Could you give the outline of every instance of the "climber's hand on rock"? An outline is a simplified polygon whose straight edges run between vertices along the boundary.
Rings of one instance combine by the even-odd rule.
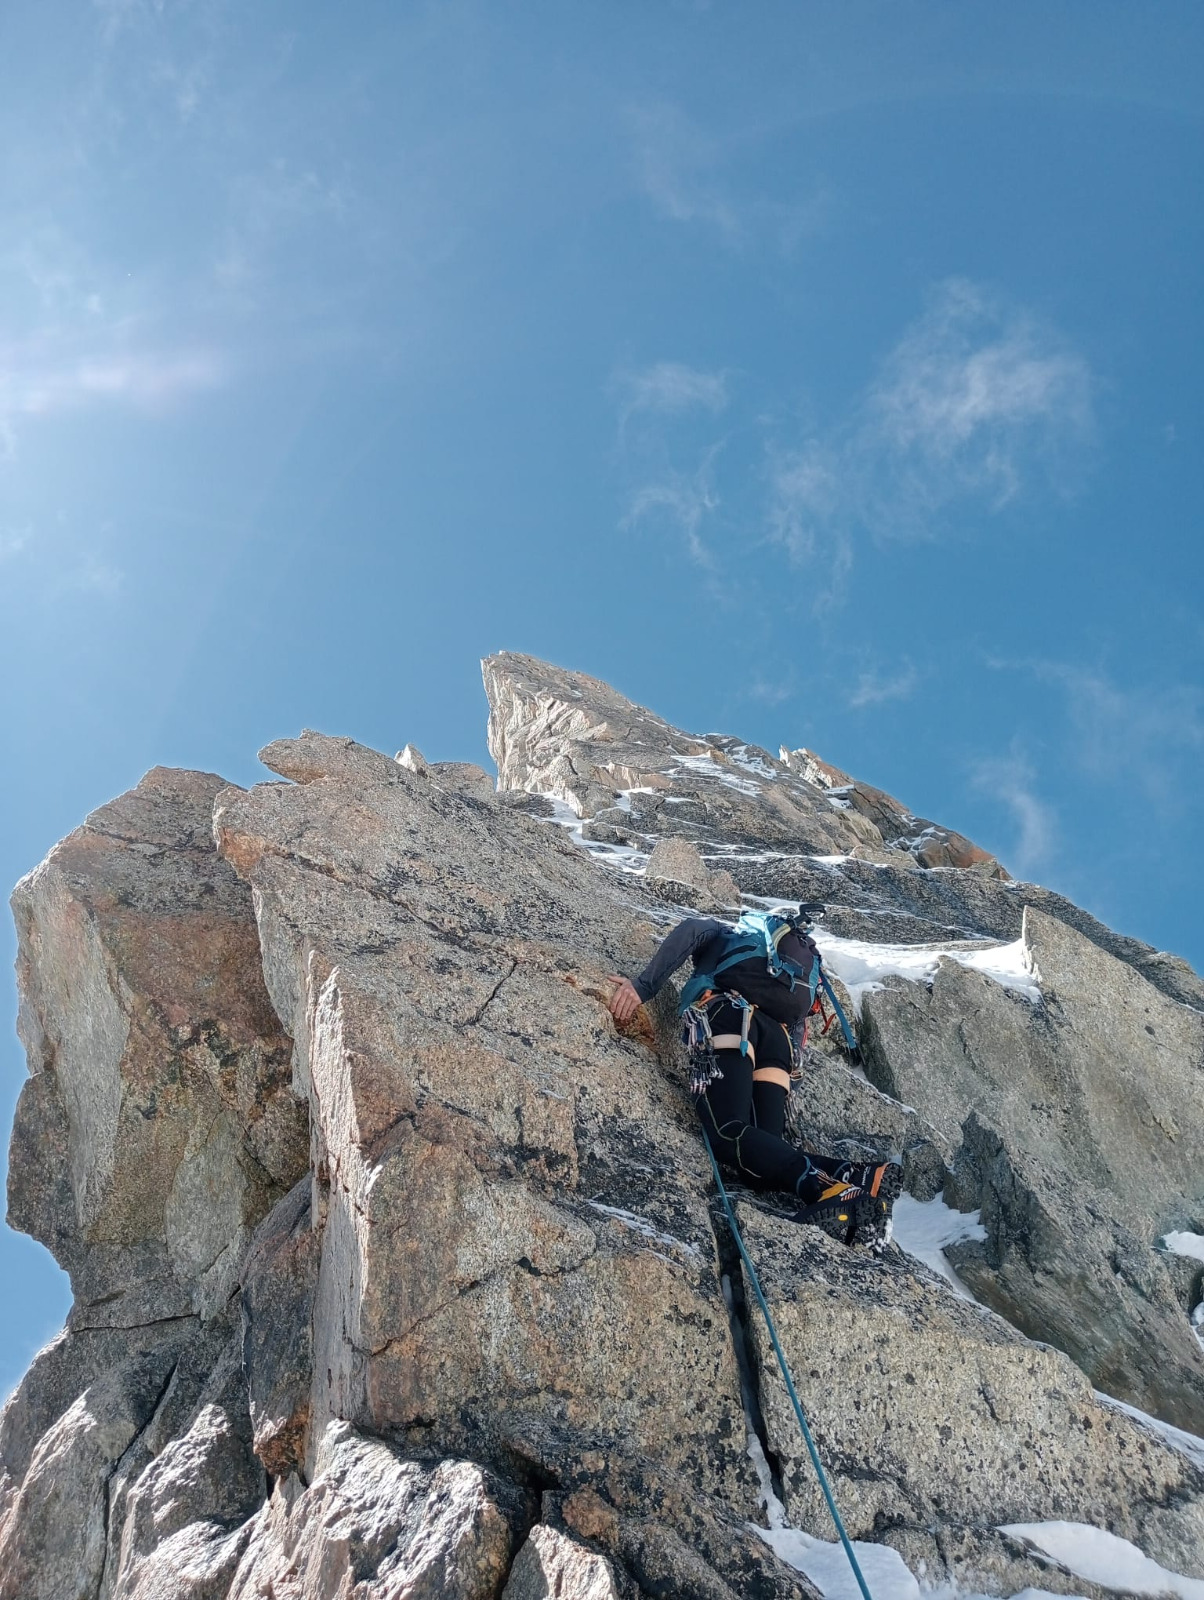
[[[634,1018],[642,1003],[639,995],[629,979],[616,974],[609,977],[608,982],[617,987],[609,1000],[609,1010],[617,1023],[626,1024]]]

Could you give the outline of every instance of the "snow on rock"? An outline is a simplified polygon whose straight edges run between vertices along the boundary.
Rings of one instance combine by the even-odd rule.
[[[748,778],[742,777],[722,765],[718,753],[699,756],[681,756],[677,758],[678,768],[685,768],[697,775],[717,780],[745,796],[758,796],[761,792],[760,785]],[[741,761],[740,765],[749,770],[749,763]]]
[[[782,1526],[755,1530],[784,1562],[805,1574],[827,1600],[861,1600],[861,1593],[847,1556],[840,1543],[820,1540],[801,1531]],[[900,1556],[890,1545],[854,1541],[854,1550],[873,1600],[920,1600],[920,1585]]]
[[[1066,1567],[1077,1576],[1106,1588],[1134,1595],[1177,1595],[1183,1600],[1204,1600],[1204,1580],[1186,1577],[1170,1571],[1144,1554],[1132,1543],[1106,1531],[1086,1524],[1062,1521],[1003,1525],[1000,1531],[1028,1542]]]
[[[1039,982],[1030,967],[1023,938],[1000,946],[966,948],[953,946],[879,944],[844,938],[819,930],[813,934],[829,972],[842,979],[859,1016],[864,994],[882,988],[884,979],[894,974],[915,982],[931,982],[942,959],[953,960],[994,980],[1006,989],[1020,994],[1034,1004],[1041,1002]]]
[[[863,1600],[844,1546],[838,1541],[827,1542],[788,1525],[785,1507],[775,1493],[769,1466],[758,1436],[750,1428],[747,1452],[758,1474],[768,1527],[749,1526],[788,1565],[804,1573],[827,1600]],[[899,1554],[888,1545],[852,1540],[854,1553],[874,1600],[919,1600],[921,1588]]]
[[[622,1208],[604,1204],[594,1199],[587,1202],[591,1208],[615,1221],[625,1228],[651,1241],[684,1253],[695,1260],[701,1260],[701,1253],[696,1245],[665,1232],[659,1230],[645,1217]]]
[[[1185,1231],[1175,1231],[1165,1235],[1162,1241],[1163,1248],[1176,1255],[1204,1261],[1204,1235]]]
[[[1204,1438],[1165,1422],[1138,1408],[1096,1389],[1095,1394],[1098,1401],[1105,1406],[1123,1412],[1155,1434],[1165,1443],[1189,1457],[1197,1467],[1204,1469]],[[1192,1316],[1204,1322],[1204,1306],[1200,1306]]]
[[[633,875],[643,875],[650,853],[638,850],[634,847],[586,838],[583,831],[585,819],[577,814],[569,803],[545,792],[541,796],[551,808],[551,814],[547,820],[564,828],[577,844],[602,863],[615,869]]]
[[[747,1452],[757,1472],[768,1526],[748,1525],[785,1563],[804,1574],[826,1600],[862,1600],[862,1594],[844,1546],[837,1540],[825,1541],[790,1526],[784,1506],[773,1490],[772,1474],[759,1439],[750,1427]],[[853,1540],[852,1549],[873,1600],[981,1600],[988,1598],[946,1585],[936,1588],[921,1584],[897,1551],[889,1545]],[[1077,1597],[1055,1596],[1049,1591],[1028,1587],[1012,1596],[1010,1600],[1076,1600]]]
[[[893,1240],[908,1254],[923,1262],[947,1281],[960,1298],[974,1299],[944,1254],[944,1247],[965,1240],[985,1240],[987,1236],[978,1211],[963,1213],[949,1208],[940,1195],[928,1201],[921,1201],[904,1192],[896,1201],[893,1214]]]
[[[1171,1219],[1190,1227],[1204,1125],[1192,1074],[1204,1048],[1204,984],[1182,962],[1121,937],[1046,890],[1010,888],[985,853],[830,768],[816,789],[800,768],[727,736],[684,734],[595,680],[510,655],[486,663],[497,792],[482,769],[309,733],[261,752],[274,779],[245,792],[209,775],[157,772],[63,843],[19,890],[21,1027],[31,1061],[10,1156],[10,1216],[71,1266],[76,1310],[0,1415],[0,1600],[59,1600],[63,1594],[252,1594],[343,1577],[369,1600],[405,1583],[496,1596],[539,1508],[507,1590],[641,1594],[742,1594],[796,1600],[802,1586],[857,1597],[762,1327],[724,1294],[712,1183],[666,1005],[619,1029],[606,1009],[607,973],[639,969],[686,904],[647,867],[658,840],[698,854],[690,873],[705,888],[731,871],[747,905],[824,899],[841,920],[820,937],[832,968],[866,1003],[867,1061],[898,1103],[871,1096],[832,1050],[801,1088],[828,1147],[924,1146],[921,1178],[949,1172],[992,1229],[991,1251],[958,1267],[980,1301],[1022,1311],[1041,1343],[958,1297],[901,1252],[860,1252],[741,1200],[742,1226],[874,1600],[969,1600],[1081,1583],[993,1523],[1042,1529],[1053,1515],[1117,1532],[1200,1596],[1204,1441],[1103,1407],[1068,1354],[1197,1433],[1204,1361],[1183,1323],[1187,1267],[1150,1243]],[[977,1213],[902,1201],[898,1240],[957,1289],[943,1251],[981,1231]],[[744,1449],[745,1399],[753,1390],[777,1478],[761,1460],[764,1512]],[[1036,1002],[1041,981],[1060,1006],[1056,1029]]]

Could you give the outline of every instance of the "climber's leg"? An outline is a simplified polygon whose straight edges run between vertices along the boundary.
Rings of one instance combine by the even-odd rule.
[[[793,1194],[810,1199],[812,1159],[782,1138],[786,1091],[765,1076],[756,1042],[765,1031],[757,1014],[750,1029],[750,1054],[744,1055],[736,1048],[717,1048],[715,1057],[723,1076],[713,1081],[697,1102],[717,1159],[734,1170],[750,1187]],[[712,1032],[716,1038],[739,1034],[743,1017],[739,1008],[721,1003],[710,1011]],[[785,1060],[787,1084],[789,1080],[789,1047],[784,1035],[776,1061]],[[769,1025],[781,1033],[776,1024]]]

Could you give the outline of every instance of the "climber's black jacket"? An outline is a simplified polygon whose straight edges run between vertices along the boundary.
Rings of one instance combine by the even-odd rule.
[[[657,952],[633,984],[642,1002],[651,999],[689,956],[696,971],[708,971],[722,956],[725,943],[731,932],[730,926],[711,918],[689,918],[678,925],[663,942]],[[813,1001],[805,983],[793,991],[769,972],[764,956],[755,956],[724,970],[719,983],[722,990],[735,990],[763,1013],[792,1029],[805,1018]],[[807,936],[790,932],[779,945],[781,955],[809,971],[816,950]]]

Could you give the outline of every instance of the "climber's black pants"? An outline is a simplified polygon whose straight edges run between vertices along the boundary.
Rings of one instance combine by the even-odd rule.
[[[804,1203],[813,1203],[831,1182],[828,1158],[800,1150],[783,1138],[788,1091],[784,1085],[754,1076],[753,1055],[726,1048],[714,1052],[722,1073],[698,1099],[698,1109],[718,1161],[729,1167],[752,1188],[797,1194]],[[781,1026],[758,1011],[753,1014],[749,1036],[757,1072],[772,1068],[789,1073],[792,1064],[789,1040]],[[740,1033],[742,1012],[726,1002],[712,1002],[708,1012],[714,1036]]]

